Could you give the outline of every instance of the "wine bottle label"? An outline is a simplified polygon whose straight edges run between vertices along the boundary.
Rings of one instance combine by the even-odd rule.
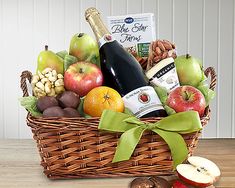
[[[127,94],[123,97],[124,104],[126,108],[127,108],[138,118],[143,116],[151,112],[158,110],[164,110],[164,109],[153,87],[149,86],[146,86],[139,88],[132,91]]]
[[[111,36],[113,35],[107,34],[106,34],[101,38],[100,38],[98,42],[100,49],[105,43],[112,42],[114,41],[114,38]]]
[[[181,86],[180,85],[176,69],[173,58],[167,58],[161,61],[149,70],[146,74],[152,84],[157,86],[164,87],[166,88],[168,93],[170,92],[177,87]]]

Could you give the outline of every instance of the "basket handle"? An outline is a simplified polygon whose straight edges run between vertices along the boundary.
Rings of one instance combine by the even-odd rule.
[[[204,72],[207,78],[208,77],[210,76],[210,90],[211,88],[214,92],[216,86],[217,78],[217,76],[214,68],[213,67],[210,67],[206,68]]]
[[[28,80],[30,84],[31,83],[32,75],[33,74],[29,71],[23,71],[20,77],[21,77],[20,84],[20,86],[23,92],[23,97],[29,96],[28,89],[26,81]]]

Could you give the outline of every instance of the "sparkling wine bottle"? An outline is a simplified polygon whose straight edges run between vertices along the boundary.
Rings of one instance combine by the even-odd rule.
[[[125,107],[129,109],[136,117],[163,117],[167,115],[153,87],[149,86],[146,78],[144,74],[143,70],[137,60],[122,47],[112,36],[106,27],[101,19],[98,11],[94,8],[88,8],[85,13],[86,19],[90,25],[95,35],[99,45],[100,58],[101,62],[101,69],[104,76],[105,81],[105,85],[113,88],[119,92],[122,95]]]

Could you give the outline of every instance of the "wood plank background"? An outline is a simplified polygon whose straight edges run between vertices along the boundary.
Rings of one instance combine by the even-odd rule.
[[[105,21],[108,15],[116,15],[132,13],[153,12],[156,17],[157,38],[170,40],[176,43],[178,50],[178,54],[184,54],[188,52],[197,57],[202,59],[205,67],[212,66],[215,68],[218,74],[218,82],[216,99],[211,103],[212,115],[210,123],[203,131],[203,137],[210,138],[235,138],[234,108],[235,104],[235,66],[234,62],[235,58],[235,13],[235,5],[234,0],[0,0],[0,82],[1,86],[0,93],[0,138],[28,138],[32,137],[29,129],[26,125],[25,120],[26,113],[24,109],[19,106],[18,98],[22,95],[19,86],[19,76],[23,70],[35,71],[37,61],[37,57],[45,44],[48,44],[50,49],[56,52],[61,50],[68,49],[70,40],[73,34],[80,32],[84,32],[93,35],[91,30],[84,18],[84,12],[86,8],[93,6],[99,8]]]

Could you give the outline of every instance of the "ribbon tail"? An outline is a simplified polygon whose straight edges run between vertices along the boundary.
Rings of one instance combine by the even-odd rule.
[[[114,157],[112,163],[113,161],[113,163],[122,161],[127,160],[129,160],[137,145],[139,141],[142,136],[143,132],[147,129],[146,128],[142,126],[140,126],[130,129],[122,134],[119,140]]]
[[[173,157],[173,166],[175,171],[177,165],[181,164],[183,161],[187,159],[188,155],[188,151],[187,146],[183,138],[180,134],[175,132],[165,131],[158,129],[153,129],[153,131],[163,138],[168,145],[171,151],[172,159]]]

